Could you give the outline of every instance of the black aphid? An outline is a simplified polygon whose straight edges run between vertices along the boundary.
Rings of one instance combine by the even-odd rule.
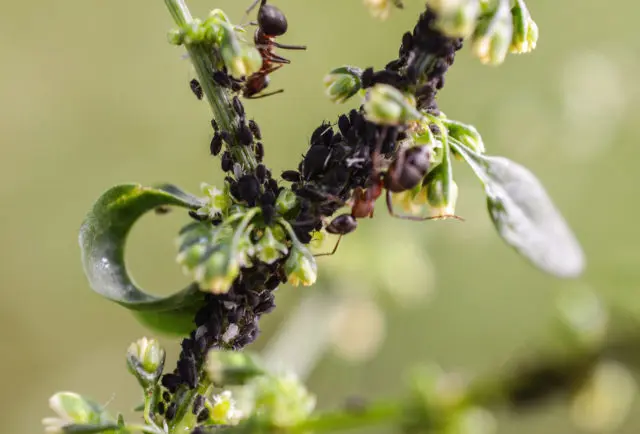
[[[238,130],[238,139],[240,143],[244,146],[250,146],[253,142],[253,135],[250,129],[246,124],[242,123],[239,127]]]
[[[195,96],[200,100],[203,98],[203,92],[202,88],[200,84],[197,79],[192,79],[190,82],[190,87]]]
[[[168,406],[166,410],[165,419],[169,421],[173,419],[175,417],[177,409],[177,404],[174,402]]]
[[[294,182],[298,182],[301,180],[301,176],[299,172],[294,170],[287,170],[282,172],[281,176],[285,181]]]
[[[228,172],[232,170],[233,168],[233,160],[231,155],[229,151],[225,151],[222,155],[221,160],[221,167],[224,172]]]
[[[248,125],[253,134],[257,140],[261,140],[262,138],[261,131],[257,123],[252,119],[248,121]]]
[[[212,138],[210,145],[210,152],[212,156],[217,156],[220,152],[221,151],[223,142],[222,137],[219,133],[216,132]]]
[[[264,158],[264,147],[262,143],[263,142],[257,142],[255,145],[255,150],[256,158],[258,162],[262,162]]]
[[[245,116],[245,110],[243,105],[238,96],[234,96],[232,100],[232,104],[235,111],[238,115],[240,118],[244,120]]]
[[[263,164],[258,164],[258,165],[255,172],[258,179],[260,183],[262,183],[266,180],[268,172],[267,167]]]

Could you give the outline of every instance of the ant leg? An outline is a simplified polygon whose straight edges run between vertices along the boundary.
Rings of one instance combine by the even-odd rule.
[[[263,98],[274,95],[279,94],[284,92],[284,89],[280,89],[278,90],[269,92],[256,95],[249,96],[245,96],[245,99],[258,99]]]
[[[283,67],[282,63],[271,67],[265,70],[259,72],[258,74],[265,76]]]
[[[343,235],[341,234],[338,239],[334,247],[331,252],[316,254],[313,256],[315,257],[330,256],[336,253],[337,250]]]
[[[277,42],[273,41],[270,43],[275,47],[283,49],[296,50],[306,50],[308,46],[298,45],[293,45],[281,44]]]
[[[386,196],[386,202],[388,210],[391,216],[396,218],[414,221],[440,220],[453,219],[461,221],[465,221],[464,218],[455,215],[433,216],[418,216],[404,215],[396,214],[393,208],[392,200],[391,196],[391,192],[387,189]]]
[[[276,54],[272,52],[268,52],[264,54],[264,59],[274,63],[285,64],[290,64],[291,62],[290,60]]]

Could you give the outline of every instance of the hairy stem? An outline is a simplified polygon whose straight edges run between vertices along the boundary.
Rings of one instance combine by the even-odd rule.
[[[230,94],[228,90],[216,84],[212,75],[216,71],[215,64],[220,64],[218,53],[201,43],[185,43],[186,50],[193,65],[204,94],[213,112],[214,118],[222,129],[231,133],[235,140],[234,146],[228,146],[234,160],[239,163],[245,173],[253,171],[257,165],[255,156],[249,147],[242,146],[236,139],[239,122],[231,103]],[[175,22],[183,30],[193,25],[193,18],[184,0],[165,0],[165,3]]]

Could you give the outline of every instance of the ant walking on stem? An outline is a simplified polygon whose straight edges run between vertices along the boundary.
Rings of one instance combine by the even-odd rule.
[[[275,53],[275,48],[294,50],[306,50],[306,46],[289,45],[281,44],[275,41],[275,38],[286,33],[288,28],[288,23],[284,14],[281,10],[274,6],[267,4],[267,0],[255,0],[245,13],[248,14],[260,3],[258,13],[257,22],[249,23],[258,26],[254,35],[254,42],[263,60],[262,68],[257,72],[248,77],[242,91],[244,98],[253,99],[261,98],[284,92],[283,89],[265,93],[261,93],[269,84],[269,74],[279,69],[284,65],[290,63],[290,60],[280,56]]]
[[[419,146],[408,148],[401,148],[385,172],[381,172],[380,149],[387,132],[387,126],[380,133],[376,147],[372,155],[373,165],[372,173],[369,180],[369,186],[365,188],[358,187],[354,190],[351,201],[351,212],[339,215],[332,220],[325,228],[328,233],[340,236],[331,252],[318,254],[314,256],[329,256],[335,254],[343,236],[354,231],[357,227],[357,218],[373,217],[376,201],[386,189],[386,204],[391,217],[415,221],[437,220],[450,218],[465,221],[460,217],[455,215],[441,216],[417,216],[397,214],[393,208],[392,199],[392,193],[398,193],[413,189],[422,181],[429,171],[430,161],[430,152],[428,146]]]

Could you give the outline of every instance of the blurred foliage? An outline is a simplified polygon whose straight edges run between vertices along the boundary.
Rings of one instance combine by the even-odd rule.
[[[576,286],[591,287],[632,313],[640,314],[638,253],[640,231],[634,230],[637,142],[640,135],[634,123],[640,111],[640,94],[634,84],[640,67],[634,21],[640,6],[629,0],[613,2],[538,2],[529,4],[542,35],[534,54],[509,58],[499,69],[484,67],[464,48],[450,73],[439,103],[447,114],[478,126],[490,153],[504,155],[527,165],[539,176],[581,240],[589,261],[586,275],[578,282],[561,282],[535,271],[496,237],[472,173],[457,171],[460,194],[457,211],[467,222],[415,223],[392,220],[380,206],[373,221],[363,221],[358,231],[344,239],[337,256],[325,258],[320,284],[310,288],[284,287],[278,295],[279,308],[262,322],[265,331],[252,350],[259,350],[303,295],[335,284],[340,292],[364,294],[374,291],[385,313],[383,343],[364,365],[337,352],[327,356],[310,377],[309,389],[318,394],[320,407],[335,407],[348,395],[383,396],[400,391],[402,372],[413,363],[434,360],[446,367],[475,373],[499,366],[532,342],[553,342],[547,327],[557,293]],[[220,172],[208,155],[208,108],[194,99],[187,85],[192,75],[181,51],[167,44],[165,34],[172,24],[162,2],[109,2],[102,5],[74,0],[63,2],[12,2],[0,17],[6,37],[0,41],[4,60],[0,69],[1,197],[6,206],[0,217],[2,246],[0,322],[4,347],[1,364],[8,390],[1,405],[7,432],[39,432],[51,391],[69,389],[102,401],[114,397],[120,409],[138,405],[135,386],[117,367],[125,364],[122,354],[130,342],[146,332],[129,313],[89,292],[81,267],[77,235],[83,216],[99,193],[115,183],[172,181],[194,192],[201,181],[220,182]],[[284,95],[246,103],[247,111],[261,123],[269,166],[276,171],[295,167],[313,129],[323,119],[333,120],[344,109],[327,102],[321,80],[327,71],[343,63],[380,66],[395,55],[401,34],[412,26],[423,2],[413,0],[383,23],[371,19],[359,0],[277,1],[291,22],[285,43],[308,44],[309,51],[292,55],[292,64],[273,75],[273,86],[285,86]],[[138,282],[161,293],[187,283],[176,264],[172,234],[186,219],[181,213],[152,217],[133,233],[129,260]],[[567,405],[541,408],[525,417],[503,416],[499,432],[573,432]],[[246,6],[241,1],[190,1],[190,5],[200,14],[219,6],[237,20]],[[417,296],[407,303],[387,295],[390,284]],[[622,432],[636,433],[640,425],[638,403]],[[415,262],[414,252],[425,257],[402,274],[395,268]],[[177,352],[175,343],[166,341],[170,366]]]

